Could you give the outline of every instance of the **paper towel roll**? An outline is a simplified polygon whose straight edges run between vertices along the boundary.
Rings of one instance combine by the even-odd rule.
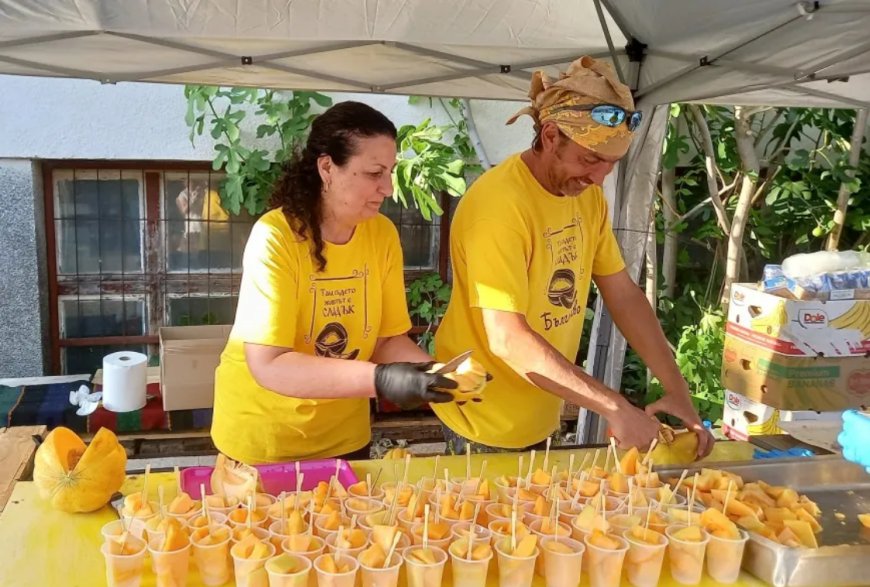
[[[147,356],[141,353],[121,351],[105,356],[103,360],[103,406],[108,410],[115,412],[129,412],[143,408],[146,403],[146,394]]]

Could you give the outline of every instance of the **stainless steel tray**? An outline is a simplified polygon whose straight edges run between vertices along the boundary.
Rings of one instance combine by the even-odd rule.
[[[870,512],[870,476],[860,467],[844,460],[838,454],[809,458],[758,460],[695,465],[688,468],[691,473],[703,466],[730,471],[739,475],[746,481],[762,480],[771,484],[788,486],[814,500],[822,510],[821,523],[824,529],[817,537],[820,547],[816,549],[790,548],[751,533],[743,563],[743,568],[760,579],[776,587],[857,587],[870,585],[870,531],[862,527],[857,518],[857,514]],[[656,467],[663,479],[681,474],[682,468]],[[836,514],[842,514],[844,518],[839,520]]]

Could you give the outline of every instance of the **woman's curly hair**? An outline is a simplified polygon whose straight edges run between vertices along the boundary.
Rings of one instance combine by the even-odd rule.
[[[327,261],[323,253],[324,246],[320,226],[322,220],[323,184],[317,166],[318,159],[322,156],[329,156],[335,165],[342,167],[357,151],[357,139],[364,137],[389,136],[396,140],[397,134],[395,126],[387,117],[372,107],[359,102],[348,101],[336,104],[315,118],[305,146],[297,150],[284,166],[282,176],[276,184],[270,199],[270,209],[280,208],[298,237],[311,242],[311,253],[319,271],[324,271]]]

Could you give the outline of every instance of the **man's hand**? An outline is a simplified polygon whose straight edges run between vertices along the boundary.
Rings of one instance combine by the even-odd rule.
[[[453,401],[453,395],[442,390],[457,389],[457,383],[441,375],[428,372],[433,363],[417,363],[399,362],[379,365],[375,368],[375,379],[374,384],[378,397],[385,399],[405,410],[414,409],[425,403],[441,403]]]
[[[626,401],[615,416],[608,420],[612,432],[620,448],[636,447],[642,451],[648,448],[653,439],[657,438],[661,425],[659,421],[630,404]]]
[[[711,434],[703,425],[692,403],[688,393],[666,393],[663,398],[645,407],[646,414],[654,417],[661,412],[679,418],[688,429],[694,431],[698,438],[698,458],[703,458],[709,455],[713,448],[715,440]]]

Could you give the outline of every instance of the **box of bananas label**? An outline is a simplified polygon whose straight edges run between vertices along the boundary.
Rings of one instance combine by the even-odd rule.
[[[730,390],[725,390],[725,396],[722,431],[733,440],[746,440],[752,436],[782,434],[783,430],[780,426],[780,422],[805,421],[823,421],[840,420],[842,411],[820,412],[809,410],[794,411],[782,410],[757,402]]]
[[[726,329],[729,335],[783,355],[813,357],[870,357],[870,300],[839,300],[835,301],[791,300],[758,290],[755,284],[738,284],[733,287]]]
[[[843,356],[825,357],[798,356],[782,354],[726,333],[722,365],[722,381],[724,387],[757,402],[782,410],[793,410],[839,411],[853,407],[870,407],[870,357]]]

